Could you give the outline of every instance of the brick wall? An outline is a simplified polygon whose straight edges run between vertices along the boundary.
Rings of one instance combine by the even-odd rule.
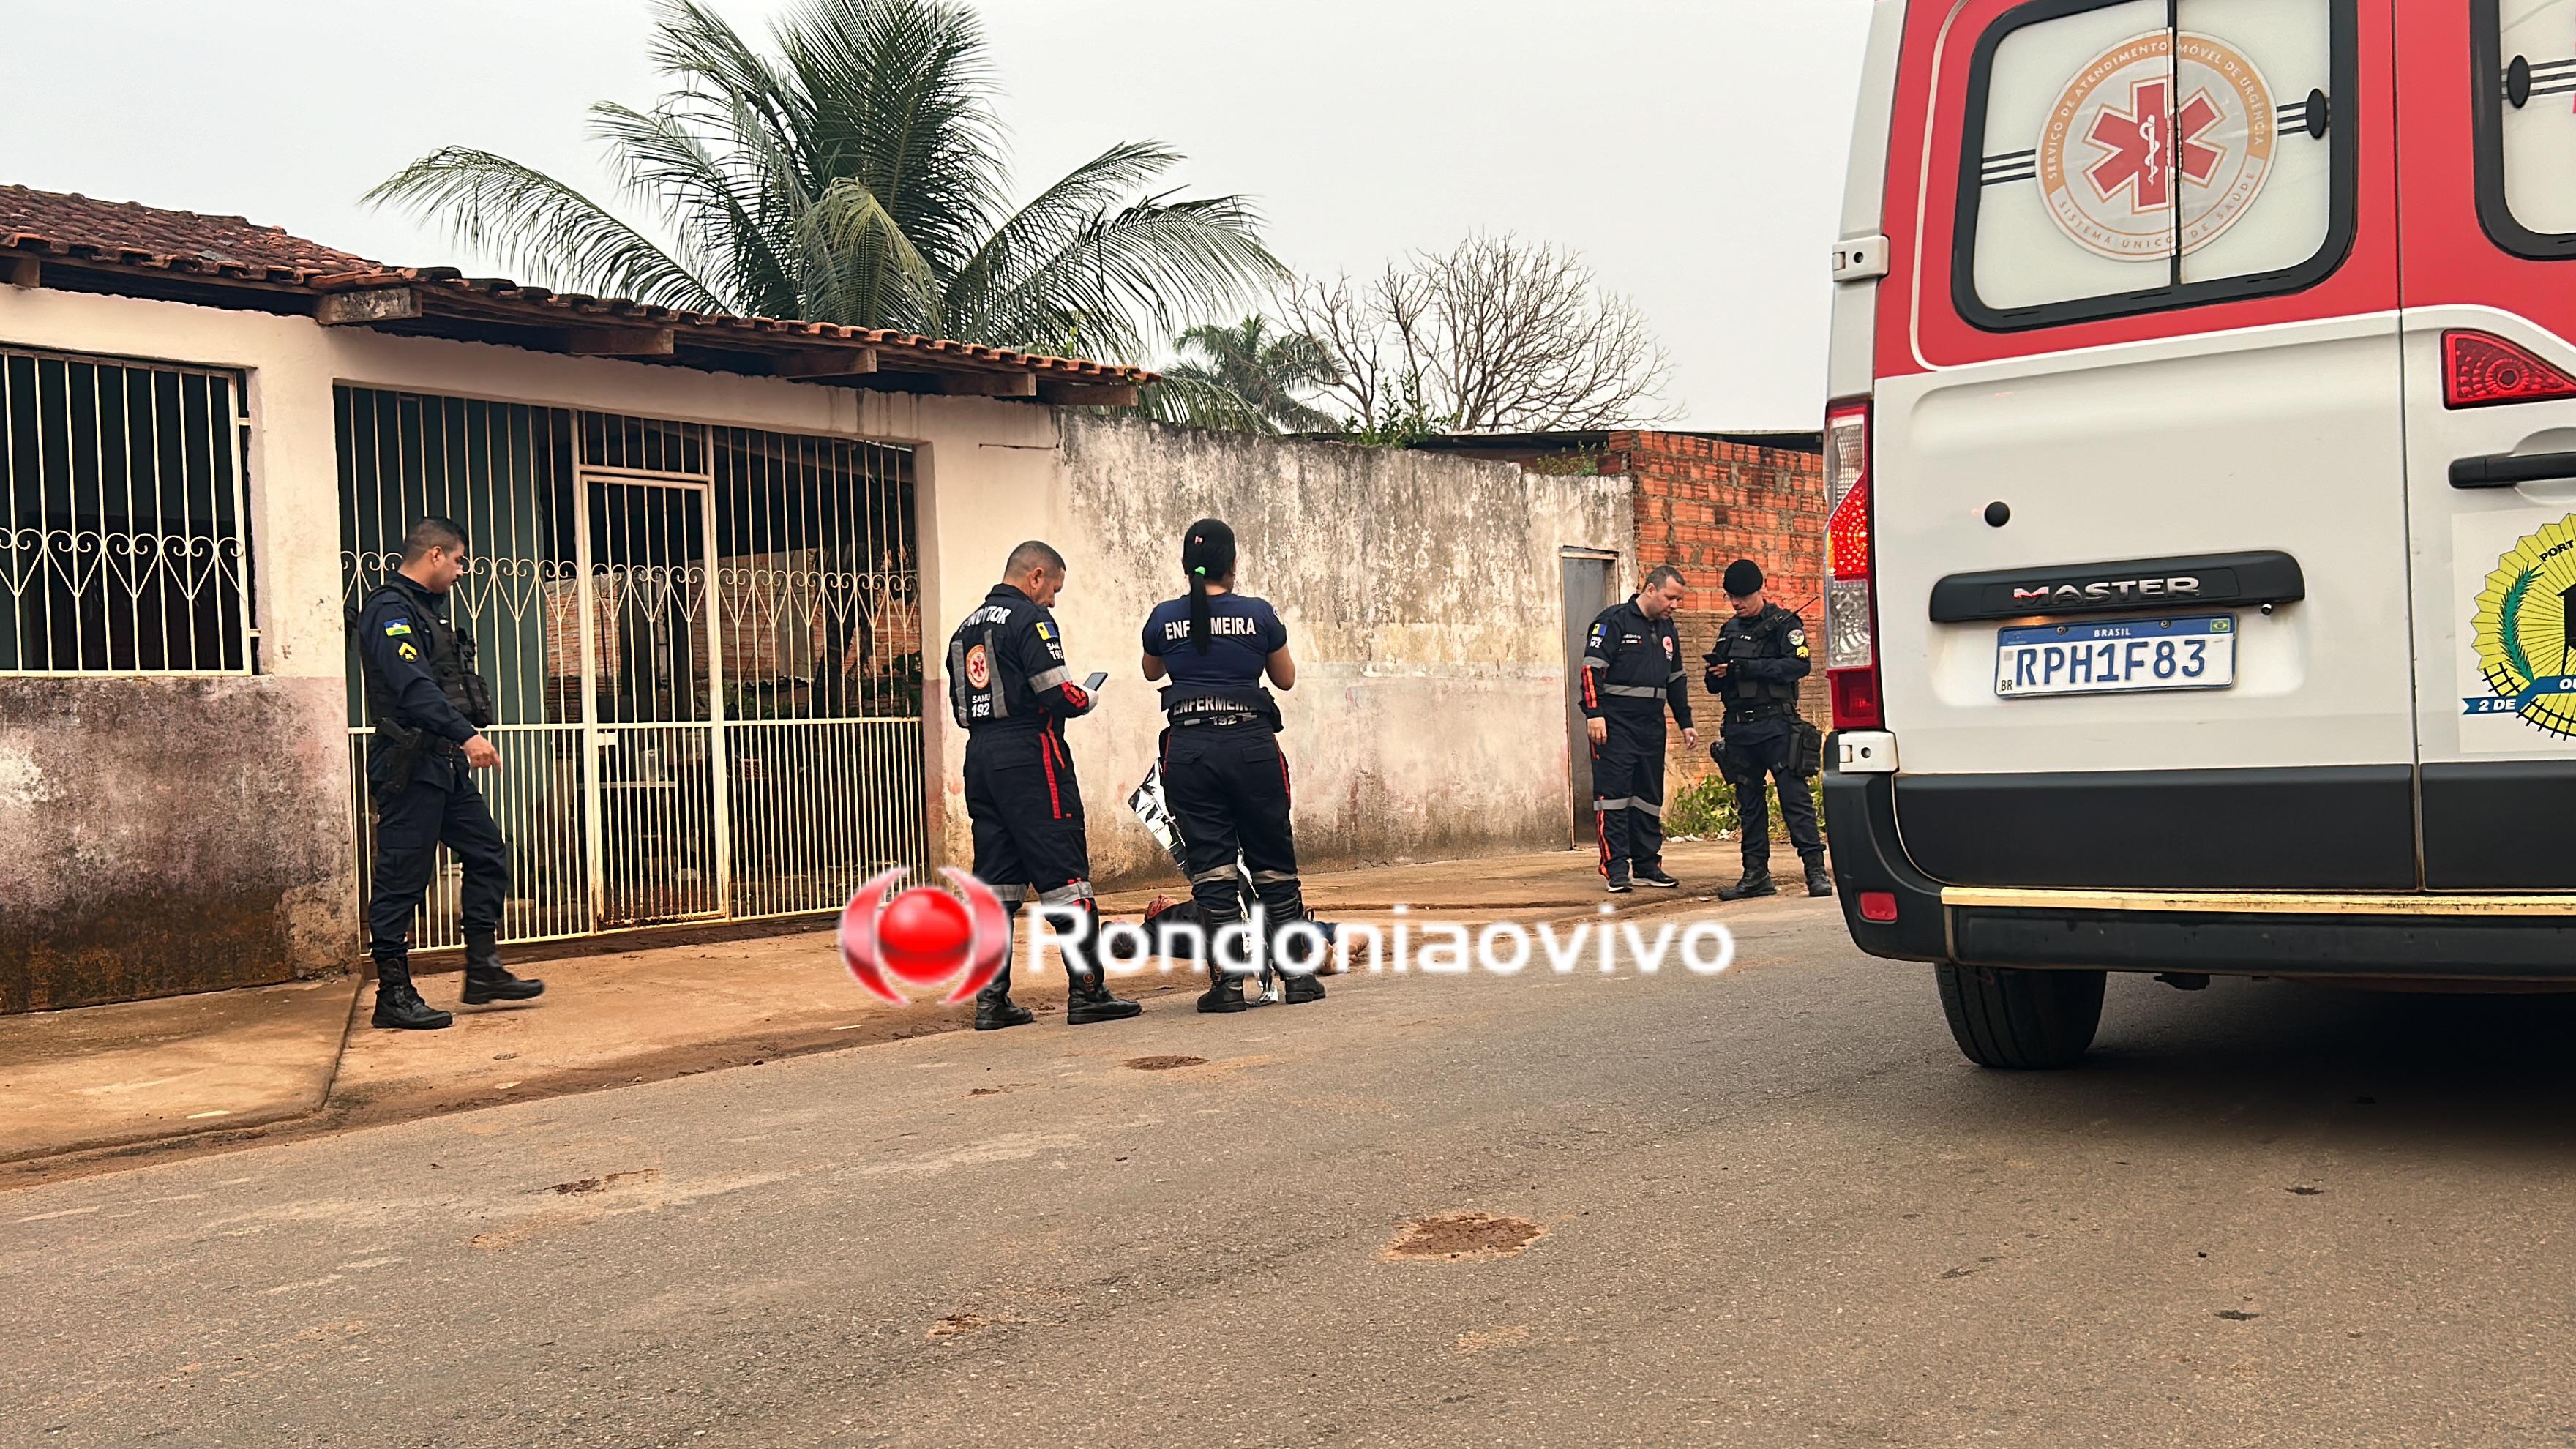
[[[1696,753],[1672,736],[1669,794],[1713,771],[1705,746],[1714,739],[1719,703],[1699,688],[1700,663],[1728,612],[1720,581],[1728,563],[1749,557],[1762,566],[1771,601],[1803,613],[1812,639],[1820,640],[1824,491],[1821,456],[1805,451],[1672,433],[1626,431],[1610,433],[1597,467],[1602,474],[1627,474],[1635,480],[1637,555],[1641,571],[1668,562],[1682,570],[1691,591],[1676,622],[1705,740]],[[1827,713],[1820,670],[1808,680],[1800,708],[1820,724]]]

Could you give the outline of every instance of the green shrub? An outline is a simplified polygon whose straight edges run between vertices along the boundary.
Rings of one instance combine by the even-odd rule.
[[[1713,838],[1737,828],[1739,820],[1731,786],[1719,775],[1712,772],[1679,792],[1667,801],[1664,817],[1664,828],[1668,837],[1695,838]]]

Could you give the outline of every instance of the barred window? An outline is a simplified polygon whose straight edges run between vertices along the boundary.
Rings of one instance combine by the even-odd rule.
[[[0,674],[183,674],[248,672],[254,667],[241,379],[230,373],[0,348],[0,470],[5,470],[5,509],[0,512]]]

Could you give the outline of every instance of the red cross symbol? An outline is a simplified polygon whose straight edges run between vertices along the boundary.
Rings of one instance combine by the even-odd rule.
[[[2106,103],[2087,139],[2110,153],[2086,173],[2103,200],[2110,201],[2125,187],[2132,189],[2132,214],[2147,214],[2173,205],[2171,149],[2168,144],[2169,82],[2161,78],[2132,84],[2132,110],[2125,113]],[[2180,136],[2181,167],[2191,181],[2206,184],[2215,174],[2225,154],[2221,148],[2201,143],[2199,138],[2220,124],[2225,116],[2206,90],[2198,92],[2171,123]]]

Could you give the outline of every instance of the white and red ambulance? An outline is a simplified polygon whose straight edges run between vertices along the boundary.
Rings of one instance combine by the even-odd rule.
[[[1961,1048],[1989,1066],[2061,1066],[2083,1054],[2096,1030],[2105,970],[2276,975],[2394,983],[2576,983],[2576,0],[1878,0],[1834,272],[1826,657],[1837,735],[1824,794],[1849,930],[1874,955],[1934,963]]]

